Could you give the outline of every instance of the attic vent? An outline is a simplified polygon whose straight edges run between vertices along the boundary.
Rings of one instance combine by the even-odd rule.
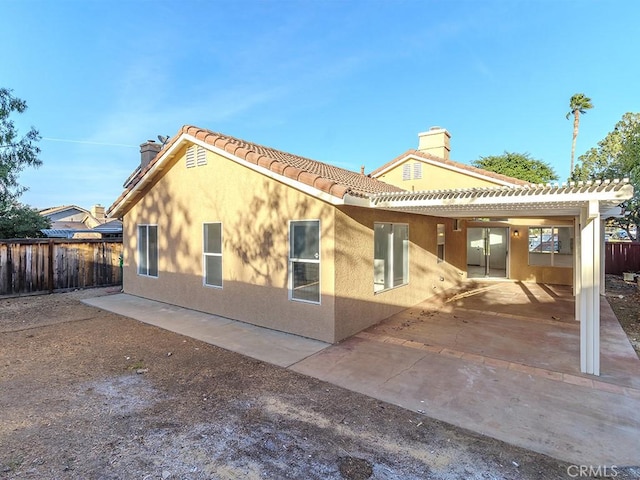
[[[205,149],[199,146],[198,145],[197,153],[197,157],[196,162],[197,160],[197,166],[202,166],[207,164],[206,151]]]
[[[406,162],[403,166],[402,173],[402,180],[405,181],[411,180],[411,165],[407,163]]]
[[[414,170],[414,179],[421,179],[422,177],[422,163],[418,162],[417,162],[413,164]]]
[[[192,168],[196,166],[195,157],[195,146],[191,145],[193,146],[188,147],[186,153],[186,167],[188,168]]]

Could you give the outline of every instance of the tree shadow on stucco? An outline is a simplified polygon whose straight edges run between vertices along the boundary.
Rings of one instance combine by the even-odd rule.
[[[304,195],[290,187],[265,178],[261,183],[261,188],[244,200],[246,206],[225,231],[234,233],[224,237],[225,250],[233,252],[251,272],[249,282],[269,286],[287,287],[283,285],[276,285],[278,278],[284,278],[286,283],[288,264],[288,255],[273,254],[281,250],[288,251],[289,233],[289,221],[298,220],[323,219],[329,212],[330,206],[308,198],[296,199],[290,197]],[[330,222],[320,221],[321,238],[328,234],[331,227]]]

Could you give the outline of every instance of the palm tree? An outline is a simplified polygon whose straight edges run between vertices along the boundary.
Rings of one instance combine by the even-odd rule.
[[[566,116],[567,121],[572,114],[574,117],[573,137],[572,144],[571,154],[570,177],[574,169],[574,162],[576,141],[578,135],[580,114],[586,114],[588,109],[594,108],[589,97],[586,97],[583,93],[574,94],[570,99],[570,110]]]

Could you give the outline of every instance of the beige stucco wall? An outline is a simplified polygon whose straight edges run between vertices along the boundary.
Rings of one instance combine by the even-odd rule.
[[[566,226],[573,227],[573,219],[550,219],[524,219],[516,221],[512,221],[512,233],[516,228],[520,233],[518,237],[511,236],[510,277],[514,280],[562,285],[573,285],[573,268],[569,267],[534,266],[529,264],[529,237],[528,226]]]
[[[336,242],[335,263],[337,275],[335,284],[336,338],[340,339],[351,335],[431,296],[443,294],[445,290],[461,283],[465,277],[464,273],[466,258],[466,230],[453,232],[453,220],[353,207],[340,207],[336,213]],[[374,294],[374,226],[376,222],[404,223],[409,225],[409,284]],[[436,226],[439,222],[446,225],[445,242],[446,262],[437,264],[437,249]]]
[[[410,191],[414,191],[440,189],[448,189],[482,187],[495,187],[500,183],[482,179],[466,173],[452,171],[451,169],[422,162],[422,179],[413,179],[413,164],[421,161],[416,159],[408,159],[393,168],[377,178],[382,181]],[[408,163],[411,165],[412,180],[403,180],[402,172],[403,166]]]
[[[335,341],[334,322],[334,208],[330,205],[243,166],[207,151],[208,165],[185,168],[184,148],[158,181],[124,217],[124,292],[283,331],[331,342]],[[292,301],[288,297],[288,221],[319,218],[321,231],[321,305]],[[223,222],[223,289],[203,286],[203,223]],[[158,279],[137,275],[137,246],[136,231],[138,224],[157,224],[159,241],[159,272]]]

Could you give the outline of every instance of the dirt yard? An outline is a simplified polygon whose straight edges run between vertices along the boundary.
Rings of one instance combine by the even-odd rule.
[[[566,479],[568,464],[445,424],[395,406],[188,338],[81,304],[80,298],[109,294],[108,288],[42,296],[0,299],[0,479],[8,479],[350,479]],[[631,471],[616,470],[617,478],[636,478]]]

